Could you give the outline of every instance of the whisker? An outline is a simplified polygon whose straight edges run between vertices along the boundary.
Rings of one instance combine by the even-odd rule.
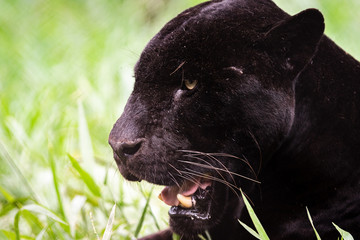
[[[239,195],[236,190],[239,190],[238,187],[232,184],[227,181],[211,176],[209,176],[205,174],[197,172],[191,169],[188,169],[187,167],[187,171],[180,171],[185,174],[192,175],[203,178],[205,178],[221,183],[225,185],[231,189],[236,196],[240,199],[241,199]],[[187,172],[188,171],[190,172]]]
[[[222,166],[226,172],[228,172],[234,183],[236,186],[235,178],[234,180],[233,175],[230,174],[230,172],[226,166],[219,160],[212,155],[208,154],[205,154],[205,156],[213,160],[214,160]]]
[[[173,175],[174,174],[172,174],[169,172],[168,172],[170,176],[170,177],[176,185],[180,188],[181,186],[180,185]]]
[[[196,178],[190,175],[190,176],[184,172],[183,173],[183,174],[179,176],[182,178],[188,181],[190,181],[195,184],[198,184],[198,182]],[[186,176],[182,175],[184,174],[188,175]]]
[[[239,160],[246,164],[250,169],[252,173],[253,173],[257,180],[257,175],[253,168],[249,162],[246,158],[241,158],[230,154],[224,153],[205,153],[197,151],[189,150],[178,150],[178,151],[191,154],[194,155],[201,155],[212,156],[216,156],[232,158]]]
[[[190,150],[178,150],[179,152],[188,153],[187,155],[183,155],[201,161],[207,164],[196,163],[189,161],[178,160],[184,163],[191,164],[201,167],[214,170],[220,175],[223,180],[219,178],[213,176],[209,176],[205,174],[197,172],[191,169],[187,168],[185,169],[190,172],[183,171],[179,171],[183,174],[189,175],[193,175],[199,177],[205,178],[221,183],[225,185],[240,199],[241,199],[237,191],[241,190],[237,186],[233,176],[237,176],[242,178],[253,182],[258,184],[262,183],[256,179],[258,179],[258,175],[260,171],[262,163],[262,154],[261,149],[254,135],[249,131],[249,133],[253,139],[259,151],[260,159],[260,166],[257,174],[248,160],[245,156],[239,157],[230,154],[224,153],[206,153],[198,151]],[[255,179],[230,171],[228,169],[220,160],[215,157],[224,157],[236,159],[241,161],[246,164],[249,168],[251,172],[255,177]],[[224,169],[214,166],[204,159],[197,156],[204,156],[210,159],[214,160],[221,165]],[[219,171],[225,172],[229,174],[233,180],[234,184],[232,184],[226,180],[223,176]],[[244,192],[244,194],[252,205],[254,205],[250,198]]]
[[[206,157],[214,160],[222,166],[226,172],[228,172],[234,183],[236,185],[235,179],[233,177],[230,173],[230,172],[224,164],[216,158],[210,155],[210,154],[198,152],[200,153],[196,154],[195,155],[207,156]],[[204,160],[206,159],[198,158],[199,159],[205,162],[209,165],[212,165],[206,161]],[[194,159],[194,153],[192,156],[191,154],[186,156],[191,157],[193,157]],[[224,178],[220,173],[219,173],[222,177],[223,178]]]
[[[193,177],[191,177],[191,179],[182,175],[184,174],[178,169],[174,166],[172,164],[168,163],[168,165],[172,167],[179,175],[177,176],[184,178],[184,179],[192,182],[196,184],[197,184],[197,179],[196,179]],[[171,175],[174,181],[175,179],[177,186],[180,188],[181,187],[179,183],[176,180],[174,176],[175,175],[172,175],[169,171],[170,177]]]
[[[240,191],[240,187],[239,189],[236,185],[234,185],[225,180],[220,179],[215,177],[204,174],[188,168],[185,169],[188,171],[181,171],[184,175],[180,176],[188,180],[190,179],[188,178],[195,178],[191,175],[198,177],[205,178],[221,183],[225,185],[236,195],[238,199],[242,199],[241,198],[237,191]],[[250,198],[245,192],[243,192],[244,196],[248,199],[250,203],[254,206],[254,204],[252,200]],[[187,177],[183,176],[186,175],[187,175]]]
[[[180,177],[182,177],[186,180],[191,179],[189,178],[195,179],[195,177],[200,178],[200,176],[196,176],[194,177],[195,174],[193,173],[189,173],[185,171],[183,173],[184,175]],[[210,196],[212,200],[214,200],[213,196],[212,195]],[[183,176],[186,175],[186,177]]]
[[[244,155],[243,157],[245,158],[241,158],[227,153],[204,153],[196,151],[186,150],[179,150],[181,151],[195,155],[201,155],[212,156],[225,157],[237,159],[241,161],[247,165],[250,169],[251,171],[254,175],[257,180],[257,175],[254,169],[251,165],[249,161],[249,159],[248,161]]]
[[[262,165],[263,160],[262,153],[260,146],[253,133],[249,130],[248,131],[248,132],[252,138],[257,147],[258,148],[260,161],[259,162],[259,166],[258,170],[257,175],[259,175]]]
[[[219,178],[209,175],[199,172],[198,172],[194,170],[189,168],[185,168],[186,171],[182,170],[182,173],[190,174],[198,177],[212,180],[217,181],[223,183],[228,186],[231,187],[237,188],[238,187],[234,185],[225,180],[223,180]]]
[[[183,174],[176,168],[176,167],[169,163],[167,164],[171,167],[177,172],[181,175]]]
[[[217,170],[215,166],[212,165],[204,159],[203,159],[199,157],[191,156],[187,156],[193,158],[194,158],[194,159],[202,161],[206,163],[209,167],[208,169],[212,169],[216,170],[216,172],[220,175],[222,179],[226,181],[226,180],[222,174]],[[180,160],[178,161],[182,161],[184,160]],[[236,184],[235,182],[234,180],[234,184]],[[220,169],[219,167],[218,169]],[[222,171],[224,171],[223,169]]]
[[[256,178],[257,180],[257,173],[256,175],[255,171],[248,160],[247,160],[245,156],[243,156],[243,158],[238,157],[230,154],[224,153],[213,153],[213,155],[225,157],[237,159],[241,161],[247,165]]]
[[[229,174],[237,176],[242,178],[256,183],[261,184],[261,182],[245,176],[240,174],[219,168],[212,166],[207,165],[199,163],[197,163],[189,161],[179,160],[179,162],[185,163],[201,167],[209,169],[211,169],[219,171],[223,171],[229,173]]]
[[[176,73],[186,62],[187,61],[183,61],[171,74],[170,72],[170,76]]]

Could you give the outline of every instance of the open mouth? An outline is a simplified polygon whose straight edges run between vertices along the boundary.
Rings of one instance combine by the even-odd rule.
[[[169,213],[170,217],[187,217],[193,219],[203,220],[207,220],[211,218],[210,211],[211,207],[212,197],[211,197],[213,188],[212,183],[209,179],[203,178],[195,178],[197,179],[185,180],[182,185],[166,186],[159,195],[159,199],[163,201],[167,205],[171,206]]]

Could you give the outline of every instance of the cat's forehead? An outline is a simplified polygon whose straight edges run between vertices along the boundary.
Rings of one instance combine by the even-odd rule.
[[[135,75],[143,74],[147,75],[151,72],[160,71],[157,75],[165,72],[168,74],[175,70],[182,62],[192,63],[191,65],[199,67],[209,64],[219,64],[227,59],[232,55],[241,55],[245,48],[251,48],[252,44],[261,36],[261,32],[268,26],[287,15],[282,12],[274,16],[272,2],[265,0],[254,1],[240,0],[233,0],[231,1],[214,1],[201,4],[193,8],[188,9],[166,24],[161,30],[148,44],[144,50],[135,68]],[[272,12],[267,13],[264,9],[272,9]],[[261,10],[261,14],[257,13]]]

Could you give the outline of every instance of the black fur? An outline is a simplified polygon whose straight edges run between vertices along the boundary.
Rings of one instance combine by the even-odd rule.
[[[360,73],[360,64],[324,35],[324,20],[319,10],[309,9],[291,17],[269,0],[227,0],[206,2],[185,11],[168,23],[147,45],[135,68],[135,85],[124,111],[111,132],[109,141],[114,150],[114,156],[121,172],[125,178],[135,181],[145,180],[154,184],[171,185],[180,183],[194,173],[205,173],[224,181],[214,182],[211,209],[211,219],[170,218],[170,229],[187,239],[192,239],[208,229],[213,239],[254,239],[238,223],[237,218],[251,225],[242,201],[230,188],[241,187],[253,202],[255,211],[271,239],[314,239],[314,233],[306,214],[306,206],[310,210],[315,226],[323,239],[337,239],[338,234],[332,222],[351,233],[355,239],[360,237]],[[172,239],[169,230],[147,238],[152,239]],[[199,81],[193,90],[186,90],[184,80]],[[261,184],[230,174],[227,170],[258,180]],[[214,169],[201,167],[203,161]]]

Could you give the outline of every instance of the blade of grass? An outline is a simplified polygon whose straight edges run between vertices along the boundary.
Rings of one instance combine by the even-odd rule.
[[[0,239],[15,240],[16,238],[16,236],[14,232],[12,232],[4,230],[0,230]]]
[[[20,216],[24,214],[25,216],[26,214],[26,209],[22,208],[23,209],[19,209],[15,216],[14,221],[15,238],[16,240],[25,239],[33,239],[32,237],[22,236],[20,234],[19,223],[20,225]]]
[[[238,220],[241,225],[253,236],[256,238],[261,240],[261,239],[258,233],[254,230],[248,226],[244,223],[239,220]]]
[[[256,215],[253,209],[247,199],[242,190],[240,189],[242,197],[248,212],[253,223],[256,229],[258,234],[259,234],[260,239],[265,240],[269,240],[269,238],[266,233],[264,229]]]
[[[160,231],[160,227],[155,215],[152,210],[150,205],[149,208],[149,212],[153,219],[156,227],[158,231]]]
[[[0,140],[0,153],[2,153],[2,154],[14,171],[16,175],[18,175],[23,184],[31,196],[36,202],[38,200],[37,196],[31,187],[28,181],[22,173],[21,171],[7,150],[2,142]]]
[[[317,231],[315,227],[314,226],[313,221],[311,217],[310,213],[307,207],[306,208],[306,209],[308,217],[309,220],[315,233],[317,240],[321,240],[320,236]]]
[[[211,236],[210,235],[209,231],[206,230],[205,233],[208,240],[212,240]]]
[[[16,240],[20,240],[19,222],[20,220],[21,210],[18,210],[18,211],[15,216],[14,221],[14,230],[15,232]]]
[[[112,233],[112,229],[115,217],[115,213],[116,205],[115,203],[114,206],[112,208],[108,222],[104,233],[103,236],[102,240],[110,240]]]
[[[45,234],[47,230],[47,227],[44,227],[36,237],[36,239],[34,240],[42,240],[43,239]]]
[[[154,221],[156,227],[158,231],[160,231],[160,227],[155,215],[152,210],[151,206],[148,206],[150,215],[151,215]],[[146,197],[146,195],[142,189],[141,188],[141,192],[144,197]]]
[[[54,187],[56,194],[60,213],[63,219],[67,219],[66,218],[62,202],[63,202],[60,194],[58,181],[56,169],[56,165],[53,157],[52,150],[53,150],[52,146],[49,146],[49,155],[48,157],[52,174]]]
[[[137,226],[134,234],[135,238],[137,238],[140,231],[142,227],[145,217],[147,210],[149,205],[150,199],[151,198],[154,187],[152,187],[148,197],[147,198],[146,203],[143,210],[142,214]]]
[[[199,234],[198,233],[198,238],[202,240],[207,240],[203,235]]]
[[[338,231],[344,240],[354,240],[353,236],[348,232],[342,229],[334,223],[332,223]]]
[[[9,203],[13,203],[15,201],[15,197],[4,188],[0,185],[0,192],[5,198]]]
[[[82,220],[81,224],[82,224],[83,231],[88,232],[90,231],[89,227],[87,226],[89,226],[87,213],[85,209],[83,207],[80,212],[81,214]]]
[[[55,190],[55,191],[57,198],[60,214],[63,220],[64,219],[67,223],[68,224],[63,224],[62,227],[67,233],[71,235],[71,229],[64,211],[61,195],[59,189],[58,179],[56,171],[56,164],[53,157],[52,151],[52,147],[49,146],[49,155],[48,157],[52,174],[53,179],[53,183]]]
[[[208,231],[205,231],[205,233],[206,237],[205,238],[202,234],[198,234],[198,238],[200,238],[202,240],[211,240],[211,237]]]
[[[99,187],[90,175],[90,174],[85,171],[80,165],[76,159],[69,154],[67,154],[74,168],[79,174],[81,178],[90,191],[96,196],[99,197],[101,197],[100,187]]]
[[[98,240],[100,240],[100,238],[98,234],[95,226],[92,212],[90,212],[90,218],[91,224],[93,228],[94,234],[95,232],[96,238]]]
[[[28,198],[17,198],[13,200],[13,202],[6,203],[2,205],[0,212],[0,217],[4,216],[11,211],[16,208],[19,209],[30,199]]]
[[[44,224],[39,220],[38,216],[34,215],[36,214],[29,211],[25,210],[24,211],[21,207],[21,219],[22,221],[25,220],[29,227],[30,226],[32,230],[32,232],[39,232],[44,228]]]
[[[119,195],[119,201],[117,203],[118,209],[123,217],[123,219],[126,223],[127,225],[129,222],[127,218],[126,215],[123,210],[125,205],[126,205],[124,201],[124,195],[125,197],[123,185],[124,185],[124,180],[122,177],[120,180],[120,183],[118,187],[119,187],[119,192],[118,197]]]
[[[41,214],[46,216],[50,218],[56,222],[66,225],[69,225],[65,222],[59,217],[56,214],[42,206],[35,204],[31,204],[22,207],[21,210],[27,210],[31,212]]]
[[[173,240],[180,240],[180,236],[174,233],[173,232],[172,239]]]

